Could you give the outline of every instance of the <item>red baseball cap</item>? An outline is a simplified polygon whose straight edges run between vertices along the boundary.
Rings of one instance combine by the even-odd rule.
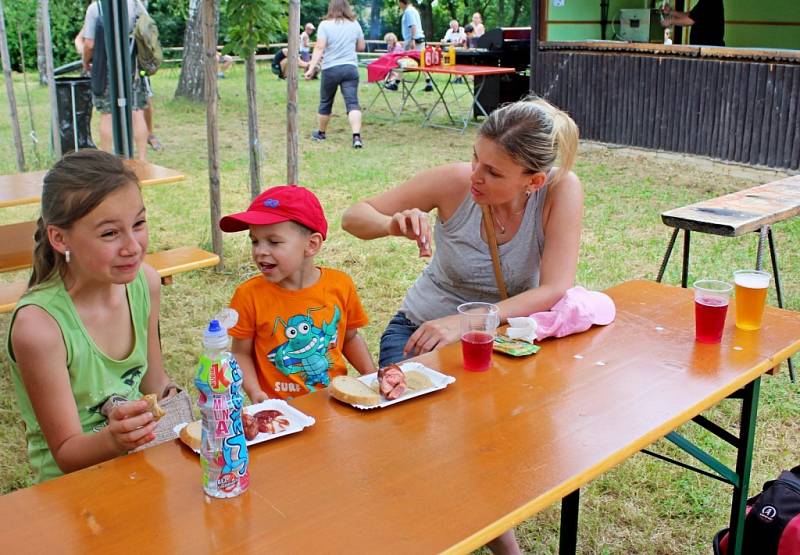
[[[218,224],[223,232],[235,232],[247,230],[250,225],[266,225],[289,221],[299,223],[320,234],[325,240],[327,232],[327,223],[323,209],[317,197],[308,189],[295,185],[285,185],[269,188],[256,197],[246,211],[224,216]]]

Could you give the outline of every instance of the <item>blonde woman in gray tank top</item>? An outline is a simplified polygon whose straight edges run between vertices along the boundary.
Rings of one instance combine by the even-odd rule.
[[[577,150],[578,130],[570,116],[541,99],[531,98],[504,106],[490,114],[481,127],[473,147],[472,162],[456,163],[423,171],[399,186],[351,206],[342,217],[342,228],[363,240],[400,235],[416,242],[421,256],[432,256],[432,261],[408,291],[399,312],[390,322],[381,339],[380,366],[428,351],[459,340],[457,305],[466,301],[485,301],[498,303],[501,323],[510,318],[550,309],[574,283],[577,266],[583,205],[582,184],[571,170]],[[482,224],[482,206],[488,206],[499,248],[501,266],[508,285],[509,298],[501,301],[492,269],[490,253]],[[520,552],[511,529],[488,544],[494,552],[511,553]],[[435,209],[437,221],[433,239],[429,213]]]

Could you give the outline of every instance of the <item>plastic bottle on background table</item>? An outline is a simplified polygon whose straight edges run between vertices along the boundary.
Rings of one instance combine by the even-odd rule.
[[[198,402],[202,419],[202,437],[200,450],[203,488],[207,495],[219,498],[230,498],[243,493],[249,485],[249,462],[242,422],[243,398],[241,391],[243,378],[240,368],[228,347],[229,341],[227,330],[235,324],[239,316],[232,309],[227,309],[211,321],[203,337],[204,350],[199,360],[195,381],[199,394]]]

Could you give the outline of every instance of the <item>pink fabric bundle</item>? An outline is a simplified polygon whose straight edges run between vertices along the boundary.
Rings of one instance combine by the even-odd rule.
[[[536,335],[539,340],[549,337],[562,337],[587,330],[593,325],[606,325],[614,321],[616,310],[613,300],[607,295],[601,292],[589,291],[582,287],[577,286],[568,290],[562,298],[548,311],[531,314],[531,318],[537,321]]]
[[[389,72],[397,67],[397,60],[404,57],[414,58],[418,63],[419,59],[419,51],[405,51],[403,52],[396,52],[384,54],[367,66],[368,82],[375,82],[384,79]]]

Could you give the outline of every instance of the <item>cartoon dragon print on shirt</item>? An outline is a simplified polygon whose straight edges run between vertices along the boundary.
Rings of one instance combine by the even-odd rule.
[[[316,327],[310,315],[314,311],[320,310],[325,307],[310,308],[305,315],[294,315],[284,322],[281,317],[276,318],[273,333],[282,323],[287,341],[274,349],[268,354],[268,359],[285,375],[300,373],[307,388],[312,392],[317,391],[313,386],[317,384],[327,388],[330,380],[327,372],[333,363],[329,353],[330,348],[337,342],[337,328],[341,314],[338,305],[334,305],[334,312],[330,322],[323,321],[321,327]]]

